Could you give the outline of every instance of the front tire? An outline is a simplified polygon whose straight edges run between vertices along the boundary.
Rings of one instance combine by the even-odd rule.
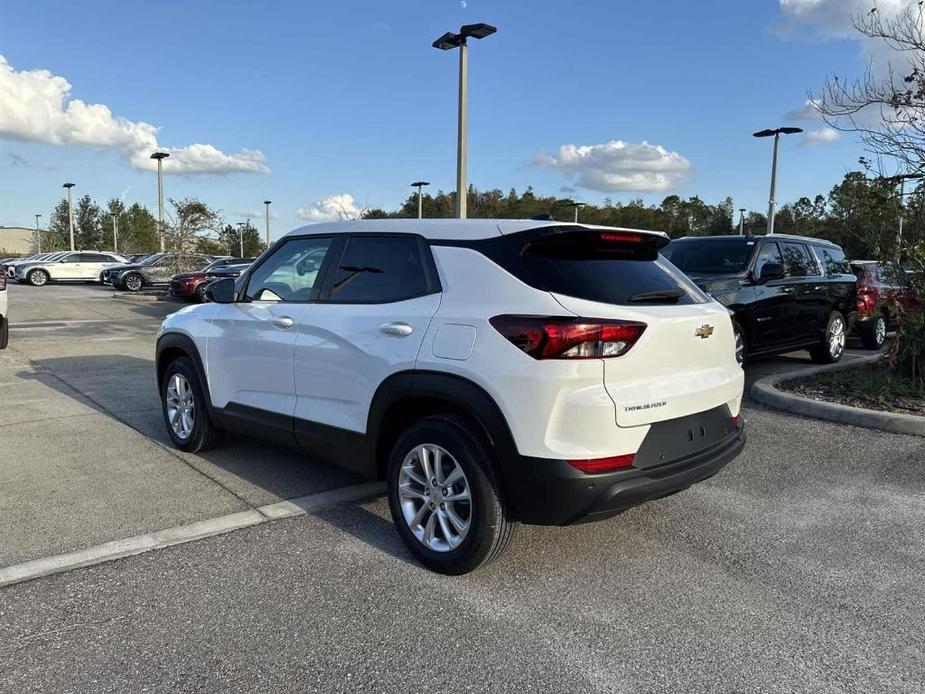
[[[4,317],[0,315],[0,350],[4,349],[8,346],[9,336],[9,324],[8,320]]]
[[[831,312],[822,342],[810,350],[811,357],[816,363],[829,364],[838,362],[844,353],[846,342],[847,330],[845,320],[840,312]]]
[[[881,313],[872,319],[869,325],[864,326],[860,334],[863,346],[867,349],[872,350],[879,350],[885,345],[887,330],[887,324],[886,317]]]
[[[123,278],[122,283],[125,289],[131,292],[137,292],[141,290],[143,286],[143,279],[140,275],[132,273]]]
[[[49,275],[47,271],[39,269],[28,272],[27,280],[30,285],[38,287],[46,285],[49,279]]]
[[[161,390],[162,410],[168,434],[176,446],[183,451],[194,452],[206,451],[214,447],[220,442],[223,432],[214,425],[209,416],[207,403],[204,396],[203,387],[193,362],[189,358],[183,357],[171,362],[164,375]]]
[[[465,421],[454,415],[428,417],[413,424],[401,435],[393,448],[388,462],[387,479],[390,510],[399,535],[412,554],[429,569],[443,574],[456,575],[467,573],[501,556],[513,535],[516,523],[511,519],[496,476],[491,455]]]

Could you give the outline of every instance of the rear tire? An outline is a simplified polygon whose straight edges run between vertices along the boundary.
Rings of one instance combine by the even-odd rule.
[[[39,269],[28,272],[27,281],[30,285],[39,287],[46,285],[49,279],[49,275],[47,271]]]
[[[391,513],[399,535],[407,547],[423,565],[436,572],[451,575],[465,574],[493,560],[502,554],[512,538],[516,524],[510,517],[494,468],[492,457],[465,420],[450,414],[425,418],[411,425],[398,439],[389,458],[387,472],[388,496]],[[426,480],[425,468],[433,471],[432,479]]]
[[[735,346],[735,354],[736,360],[740,366],[744,367],[747,351],[747,345],[744,334],[741,328],[737,323],[733,323]]]
[[[164,375],[161,390],[162,410],[167,431],[175,445],[181,450],[195,453],[209,450],[219,444],[224,433],[212,423],[209,415],[208,404],[204,395],[203,387],[194,364],[189,358],[181,357],[170,363]]]
[[[4,317],[0,316],[0,350],[4,349],[8,346],[9,336],[9,325],[8,320]]]
[[[844,353],[846,341],[847,331],[845,320],[840,312],[832,312],[829,317],[822,342],[810,349],[811,358],[817,363],[829,364],[838,362]]]
[[[867,349],[872,350],[880,350],[886,342],[887,324],[886,317],[881,313],[871,320],[870,324],[864,326],[860,333],[863,346]]]

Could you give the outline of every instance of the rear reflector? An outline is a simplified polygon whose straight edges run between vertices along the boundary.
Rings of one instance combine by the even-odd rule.
[[[567,461],[571,466],[586,474],[597,474],[632,467],[634,459],[634,454],[623,455],[596,459],[576,460],[571,460]]]
[[[491,325],[511,343],[535,359],[582,359],[619,357],[626,353],[638,340],[646,328],[646,324],[638,322],[599,319],[510,315],[500,315],[490,319]]]

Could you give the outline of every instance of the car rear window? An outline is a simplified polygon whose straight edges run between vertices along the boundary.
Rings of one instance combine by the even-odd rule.
[[[625,232],[560,230],[547,228],[462,245],[473,247],[528,285],[541,290],[592,301],[620,305],[686,304],[709,302],[709,298],[675,267],[657,253],[664,237]]]
[[[674,265],[685,273],[694,274],[731,274],[739,272],[746,268],[754,248],[754,242],[742,237],[686,239],[673,242],[661,252]]]

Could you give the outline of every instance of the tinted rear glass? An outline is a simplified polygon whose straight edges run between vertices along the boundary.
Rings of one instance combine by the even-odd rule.
[[[427,293],[426,275],[417,239],[410,237],[391,237],[360,236],[351,238],[335,272],[328,300],[356,303],[396,302]]]
[[[519,233],[499,238],[465,244],[480,251],[526,284],[541,290],[592,301],[621,305],[684,304],[706,303],[710,299],[669,262],[658,255],[657,245],[649,242],[633,243],[601,241],[602,231],[556,233],[554,228]]]
[[[745,237],[731,237],[720,239],[684,240],[674,241],[661,252],[674,265],[685,273],[700,274],[731,274],[739,272],[746,268],[754,248],[754,242],[749,242]]]

